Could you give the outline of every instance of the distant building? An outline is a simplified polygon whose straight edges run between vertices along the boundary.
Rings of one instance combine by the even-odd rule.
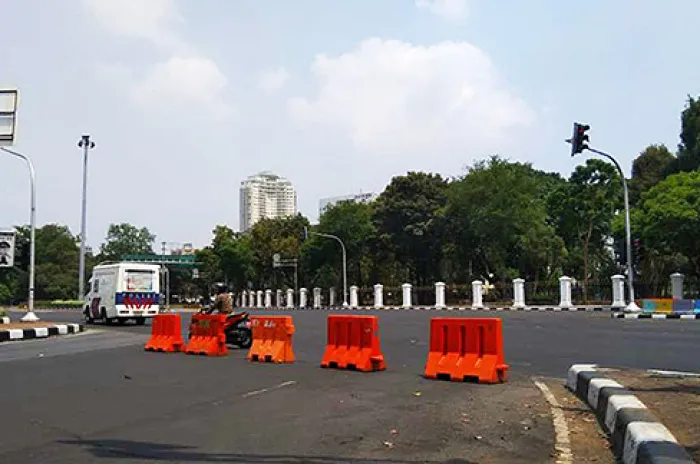
[[[319,205],[319,216],[323,214],[326,210],[340,202],[346,201],[362,203],[367,203],[372,201],[376,199],[377,195],[373,193],[360,193],[358,194],[354,194],[342,196],[326,198],[320,200]]]
[[[241,183],[240,194],[240,225],[241,231],[247,231],[257,222],[264,218],[278,218],[292,216],[297,213],[297,197],[292,183],[286,179],[275,174],[266,171],[251,176]]]

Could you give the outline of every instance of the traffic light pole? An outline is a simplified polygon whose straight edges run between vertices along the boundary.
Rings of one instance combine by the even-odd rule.
[[[633,279],[633,266],[632,255],[631,232],[629,198],[627,185],[624,173],[620,165],[614,157],[607,153],[588,147],[587,148],[588,150],[594,153],[609,159],[616,167],[620,175],[623,187],[625,210],[626,245],[628,282],[630,302],[626,309],[631,312],[636,312],[640,310],[635,301],[635,295]]]

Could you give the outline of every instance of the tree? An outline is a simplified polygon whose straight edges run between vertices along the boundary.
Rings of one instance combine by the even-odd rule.
[[[585,165],[577,166],[568,183],[560,187],[549,199],[550,215],[555,223],[557,232],[563,239],[569,254],[568,262],[564,271],[576,275],[583,274],[584,287],[587,289],[589,278],[600,275],[612,258],[606,247],[606,241],[612,234],[612,221],[622,205],[622,192],[621,181],[615,167],[607,162],[597,159],[587,159]],[[595,264],[591,270],[591,263]]]
[[[395,176],[376,201],[373,219],[379,235],[379,241],[385,245],[386,249],[391,251],[397,261],[408,269],[407,277],[420,286],[433,281],[440,261],[442,244],[441,218],[446,202],[446,193],[447,183],[440,175],[420,172],[409,172],[406,176]]]
[[[641,199],[641,195],[664,179],[670,166],[674,163],[675,159],[674,155],[667,149],[665,145],[650,145],[633,161],[632,168],[632,177],[629,182],[630,200],[631,205],[637,205]]]
[[[689,96],[686,106],[681,116],[681,132],[680,137],[681,141],[678,147],[678,155],[675,172],[697,170],[700,166],[700,98],[695,99]]]
[[[153,245],[155,237],[146,227],[138,228],[128,223],[110,224],[105,242],[100,249],[100,261],[120,261],[123,255],[138,254],[154,254]]]
[[[643,195],[640,211],[637,217],[641,231],[641,235],[646,247],[660,251],[667,255],[679,254],[685,257],[695,275],[700,277],[700,171],[680,173],[670,176]]]

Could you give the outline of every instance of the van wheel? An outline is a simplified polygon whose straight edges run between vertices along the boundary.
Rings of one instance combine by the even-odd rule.
[[[83,314],[85,323],[88,324],[93,324],[94,322],[94,318],[91,316],[89,307],[86,307],[84,310]]]
[[[112,318],[108,318],[107,315],[106,310],[103,308],[101,312],[101,317],[106,325],[111,325],[113,324],[113,320]]]
[[[139,317],[135,319],[135,323],[138,325],[144,325],[146,321],[146,318],[142,317]]]

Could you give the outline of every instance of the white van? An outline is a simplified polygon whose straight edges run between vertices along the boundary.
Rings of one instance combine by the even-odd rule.
[[[122,323],[129,319],[133,319],[140,325],[145,323],[146,318],[152,317],[158,314],[160,295],[159,265],[124,262],[111,264],[104,264],[94,267],[92,276],[89,282],[89,290],[85,298],[84,314],[86,323],[91,323],[98,319],[110,324],[116,321]]]

